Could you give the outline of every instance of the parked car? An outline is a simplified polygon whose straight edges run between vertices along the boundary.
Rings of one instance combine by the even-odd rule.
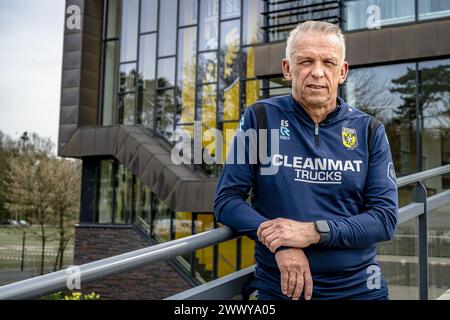
[[[30,225],[27,221],[23,220],[21,220],[20,219],[19,224],[24,227],[29,227]]]

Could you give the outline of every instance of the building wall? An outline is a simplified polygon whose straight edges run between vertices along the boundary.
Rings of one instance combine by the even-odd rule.
[[[95,281],[89,284],[83,284],[81,278],[81,290],[85,293],[94,292],[100,294],[102,300],[108,299],[153,300],[159,300],[191,288],[191,286],[166,262],[158,262],[145,267],[141,267],[133,271],[112,276],[102,280]],[[90,262],[146,247],[148,245],[147,241],[143,239],[135,229],[131,227],[87,227],[79,226],[76,229],[75,240],[75,254],[74,261],[75,265],[79,265]]]

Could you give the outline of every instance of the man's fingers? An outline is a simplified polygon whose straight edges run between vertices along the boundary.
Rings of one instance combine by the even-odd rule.
[[[307,270],[304,274],[304,282],[305,288],[304,286],[305,291],[304,296],[306,300],[310,300],[312,296],[313,290],[313,282],[310,270]]]
[[[265,241],[269,243],[269,247],[268,245],[269,250],[273,253],[275,253],[278,248],[282,245],[282,243],[280,239],[276,239],[271,242]]]
[[[288,283],[289,278],[289,274],[287,270],[280,270],[280,274],[281,288],[283,294],[286,295],[287,295]]]
[[[298,275],[297,273],[297,278],[296,285],[292,298],[294,300],[298,300],[300,297],[304,287],[304,277],[299,273]]]
[[[270,227],[265,229],[261,232],[260,240],[263,244],[267,246],[266,243],[266,238],[270,235],[275,231],[273,228]]]
[[[260,241],[261,241],[261,234],[265,229],[269,227],[273,224],[272,220],[271,220],[264,222],[259,225],[257,232],[257,236]]]
[[[288,297],[292,297],[293,294],[296,286],[297,280],[297,273],[295,272],[289,272],[289,277],[288,284],[287,295]]]

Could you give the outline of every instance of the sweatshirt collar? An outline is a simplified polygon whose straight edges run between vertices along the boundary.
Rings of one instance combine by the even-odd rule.
[[[344,110],[346,109],[346,105],[344,101],[341,97],[337,97],[337,104],[335,109],[330,113],[327,116],[321,123],[322,124],[327,124],[335,121],[336,120],[345,113]],[[293,112],[309,122],[314,123],[314,122],[309,115],[298,101],[296,101],[292,95],[291,93],[289,96],[290,105],[292,109]]]

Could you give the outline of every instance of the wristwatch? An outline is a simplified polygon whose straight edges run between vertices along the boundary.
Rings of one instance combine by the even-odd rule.
[[[322,244],[327,241],[330,237],[330,228],[327,221],[325,220],[316,220],[318,221],[314,221],[315,228],[316,230],[319,234],[320,235],[320,239],[319,244]]]

